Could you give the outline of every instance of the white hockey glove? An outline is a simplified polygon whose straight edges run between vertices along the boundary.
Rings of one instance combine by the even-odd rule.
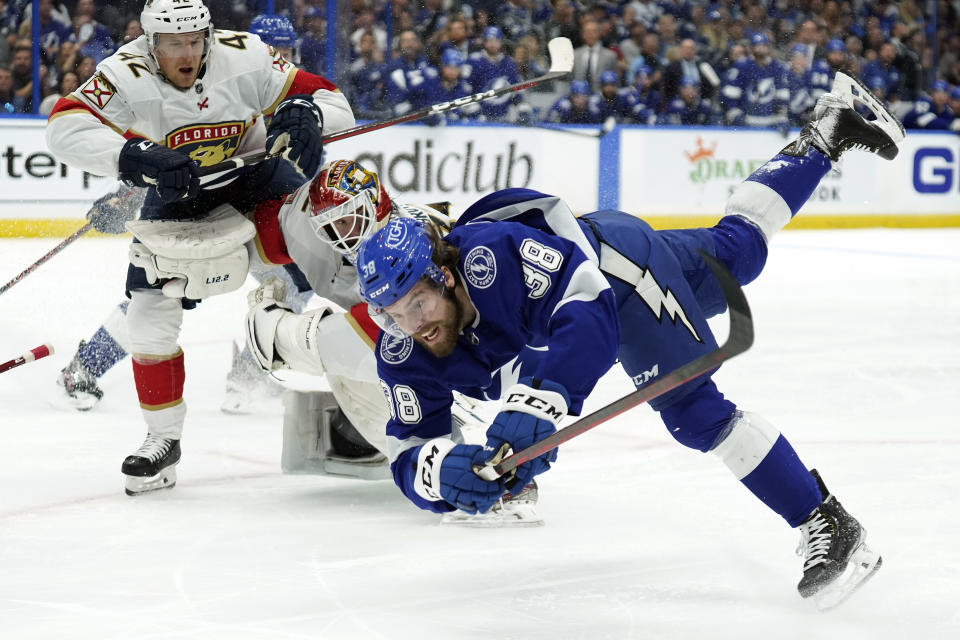
[[[271,277],[248,295],[248,302],[251,306],[247,314],[246,337],[250,349],[261,368],[266,372],[284,369],[292,369],[316,375],[324,373],[323,363],[317,351],[316,336],[318,323],[333,310],[327,306],[298,316],[283,301],[286,295],[286,288],[282,280]]]

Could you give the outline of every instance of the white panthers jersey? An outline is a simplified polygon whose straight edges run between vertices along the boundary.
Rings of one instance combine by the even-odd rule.
[[[202,166],[213,165],[238,153],[263,151],[265,138],[264,116],[270,116],[280,101],[289,95],[311,94],[324,115],[323,134],[355,126],[355,120],[347,100],[330,81],[298,69],[253,34],[218,30],[201,74],[190,89],[179,89],[164,79],[149,51],[145,35],[137,38],[100,63],[94,75],[77,90],[59,100],[48,120],[47,144],[59,161],[97,175],[117,176],[119,152],[128,138],[141,137],[174,149],[181,149]]]

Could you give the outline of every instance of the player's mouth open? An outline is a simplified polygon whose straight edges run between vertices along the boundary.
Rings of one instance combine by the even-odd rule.
[[[191,66],[183,66],[178,68],[178,71],[182,74],[186,76],[192,75],[194,68]]]
[[[440,331],[440,326],[436,324],[433,328],[428,331],[421,333],[421,337],[425,342],[430,343],[436,340],[438,336]]]

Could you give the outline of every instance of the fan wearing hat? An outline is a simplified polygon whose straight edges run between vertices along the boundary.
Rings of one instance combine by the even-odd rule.
[[[960,131],[960,121],[949,105],[951,90],[950,84],[943,80],[937,80],[931,86],[928,93],[917,100],[913,109],[905,116],[903,124],[906,128],[936,130],[945,130]]]

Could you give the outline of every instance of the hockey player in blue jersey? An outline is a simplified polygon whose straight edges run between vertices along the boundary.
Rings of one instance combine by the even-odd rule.
[[[548,122],[567,124],[597,124],[601,122],[597,114],[590,107],[590,99],[589,86],[584,80],[573,80],[570,84],[569,94],[556,100],[548,112],[546,118]]]
[[[782,63],[771,56],[770,40],[765,34],[758,32],[751,37],[751,46],[752,56],[735,64],[727,73],[726,78],[727,82],[722,89],[721,94],[725,107],[725,119],[727,124],[760,127],[783,126],[787,121],[786,109],[789,98],[789,89],[786,83],[786,68]]]
[[[468,63],[470,70],[467,80],[476,92],[480,92],[502,88],[521,81],[514,60],[502,52],[503,34],[500,28],[495,25],[486,28],[483,34],[483,48],[469,56]],[[533,110],[525,101],[520,91],[485,100],[480,103],[482,117],[488,121],[513,122],[529,122]]]
[[[358,257],[361,290],[383,328],[377,343],[378,373],[392,413],[386,429],[392,471],[398,487],[417,507],[436,512],[484,512],[511,486],[523,486],[557,460],[556,449],[518,467],[514,479],[482,480],[475,471],[506,445],[518,451],[552,434],[563,416],[578,413],[599,378],[618,361],[639,387],[717,347],[705,319],[725,310],[724,296],[696,250],[702,250],[722,261],[742,285],[752,281],[763,270],[769,237],[789,222],[843,152],[856,146],[893,159],[904,131],[890,114],[881,110],[874,125],[855,113],[851,80],[846,93],[828,94],[817,106],[816,117],[792,144],[750,176],[727,201],[727,215],[713,228],[656,232],[640,219],[619,211],[598,211],[576,218],[562,199],[522,188],[497,191],[471,205],[445,239],[405,220],[392,222],[362,244]],[[759,415],[740,408],[722,395],[708,374],[650,401],[674,438],[685,446],[715,454],[758,499],[800,531],[804,563],[799,592],[825,608],[836,604],[880,567],[880,556],[864,545],[865,531],[828,490],[816,471],[808,471],[782,433]],[[486,446],[464,444],[450,428],[451,393],[456,390],[474,398],[501,399],[501,410],[488,429]]]

